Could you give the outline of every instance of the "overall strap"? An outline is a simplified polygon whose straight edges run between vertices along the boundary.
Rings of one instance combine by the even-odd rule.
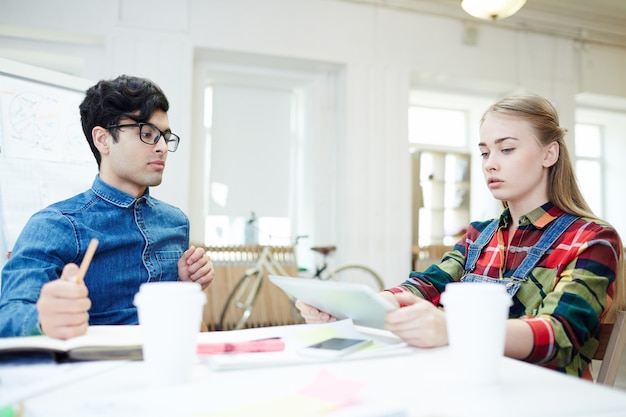
[[[466,274],[474,270],[478,259],[481,253],[483,248],[488,244],[494,235],[496,231],[499,224],[499,220],[500,219],[496,218],[488,225],[485,228],[474,242],[470,243],[469,247],[469,251],[466,257],[465,264],[465,270]]]
[[[555,242],[569,227],[569,226],[580,217],[571,214],[565,213],[553,221],[547,228],[535,246],[531,247],[523,261],[513,274],[512,279],[522,281],[526,280],[528,275],[536,265],[540,259]]]

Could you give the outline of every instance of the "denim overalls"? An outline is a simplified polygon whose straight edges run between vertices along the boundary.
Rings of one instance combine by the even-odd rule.
[[[495,219],[486,227],[475,241],[469,245],[469,251],[465,263],[465,274],[460,281],[469,282],[484,282],[505,285],[507,291],[511,297],[517,292],[522,282],[526,281],[528,275],[536,265],[545,253],[571,224],[580,217],[565,213],[556,219],[548,226],[535,246],[531,247],[526,256],[520,265],[513,273],[512,278],[500,279],[496,279],[476,274],[470,273],[475,269],[476,263],[483,248],[489,243],[497,229],[499,223],[499,219]]]

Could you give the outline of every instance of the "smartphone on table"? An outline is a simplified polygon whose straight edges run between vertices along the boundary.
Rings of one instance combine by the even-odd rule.
[[[300,349],[299,353],[308,356],[332,358],[337,358],[356,351],[362,347],[371,343],[371,340],[367,339],[358,339],[334,337],[311,345],[304,348]]]

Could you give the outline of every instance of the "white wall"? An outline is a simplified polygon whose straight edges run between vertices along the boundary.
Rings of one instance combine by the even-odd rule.
[[[198,116],[197,84],[203,81],[195,71],[206,52],[225,51],[241,54],[245,66],[246,56],[264,57],[266,62],[283,59],[330,65],[340,69],[329,74],[333,82],[320,84],[322,89],[330,85],[337,96],[331,107],[339,124],[332,129],[337,135],[314,137],[316,148],[333,150],[334,166],[316,172],[313,199],[328,203],[312,221],[320,237],[338,244],[338,261],[362,261],[381,271],[390,285],[406,277],[410,266],[410,160],[407,148],[407,107],[410,88],[440,88],[497,97],[522,89],[546,95],[558,104],[562,124],[573,132],[575,97],[580,91],[626,98],[623,74],[626,69],[626,53],[622,48],[594,45],[579,49],[574,41],[543,35],[513,31],[494,24],[480,24],[477,45],[463,44],[463,21],[338,0],[195,0],[171,2],[164,0],[123,0],[103,3],[97,0],[67,0],[59,2],[44,0],[0,1],[0,55],[32,49],[48,52],[43,39],[58,39],[50,45],[67,44],[84,61],[82,76],[96,80],[124,72],[151,77],[164,88],[171,102],[170,122],[183,139],[179,151],[169,157],[166,179],[154,194],[189,211],[194,223],[200,222],[197,157],[191,165],[192,151],[202,121]],[[623,207],[619,193],[613,193],[608,206]],[[614,174],[625,177],[624,164],[614,164]],[[32,33],[36,39],[25,39],[14,33]],[[626,227],[619,225],[619,231],[626,233]],[[104,50],[102,57],[92,53]]]

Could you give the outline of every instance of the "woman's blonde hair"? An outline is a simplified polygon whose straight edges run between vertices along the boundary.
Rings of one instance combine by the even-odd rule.
[[[529,122],[540,145],[545,147],[554,142],[559,145],[559,156],[556,163],[549,168],[548,179],[548,199],[556,206],[568,213],[596,220],[606,224],[607,222],[597,217],[592,211],[583,196],[580,190],[566,144],[564,139],[567,129],[560,127],[558,113],[550,101],[536,94],[527,94],[507,97],[494,104],[486,111],[481,120],[481,126],[488,114],[504,114],[522,118]],[[614,289],[614,297],[605,318],[610,321],[614,318],[615,310],[626,308],[626,286],[624,282],[624,267],[622,243],[619,239],[618,268]],[[507,203],[503,200],[503,204],[506,208]]]

